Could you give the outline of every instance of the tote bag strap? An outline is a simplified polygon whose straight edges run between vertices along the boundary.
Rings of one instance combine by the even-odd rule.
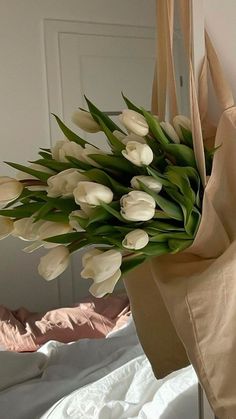
[[[195,156],[196,162],[203,186],[206,187],[206,169],[205,160],[203,139],[201,121],[198,103],[198,99],[195,81],[193,68],[192,61],[192,18],[191,7],[192,3],[191,0],[179,0],[178,4],[182,30],[184,38],[188,61],[189,67],[189,89],[190,101],[189,99],[193,139],[193,145]]]
[[[219,105],[221,106],[222,112],[234,106],[234,100],[232,92],[230,87],[224,75],[223,70],[217,55],[210,38],[207,32],[205,30],[205,38],[206,52],[203,63],[199,78],[199,106],[201,118],[203,129],[206,133],[206,137],[207,136],[211,135],[213,126],[210,120],[208,113],[208,64],[213,85]]]
[[[152,109],[153,113],[159,115],[161,120],[165,120],[167,115],[167,103],[169,108],[168,113],[171,118],[178,114],[178,106],[174,64],[173,51],[173,36],[174,14],[174,0],[157,0],[157,49],[156,54],[157,58],[152,93]]]
[[[173,31],[174,9],[175,0],[157,0],[157,40],[158,48],[157,55],[156,76],[154,77],[153,96],[153,111],[158,113],[161,120],[165,119],[167,98],[168,100],[170,116],[172,117],[179,113],[178,112],[173,53]],[[193,138],[193,144],[196,161],[203,185],[206,186],[206,174],[204,149],[201,125],[196,89],[193,71],[191,54],[192,50],[191,29],[191,5],[190,0],[178,0],[183,33],[186,47],[189,66],[189,82],[190,104]]]

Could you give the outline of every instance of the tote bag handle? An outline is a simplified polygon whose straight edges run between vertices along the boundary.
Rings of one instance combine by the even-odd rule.
[[[192,29],[191,12],[192,0],[178,0],[181,24],[186,49],[189,68],[189,98],[193,137],[193,146],[197,165],[203,185],[206,186],[206,171],[202,128],[204,132],[204,137],[206,132],[213,132],[208,113],[208,89],[207,72],[208,62],[211,77],[218,101],[223,111],[234,106],[234,99],[230,88],[225,78],[218,58],[213,46],[207,33],[205,34],[206,52],[199,78],[199,103],[195,82],[192,61]],[[173,52],[173,34],[174,4],[174,0],[157,0],[157,28],[158,60],[154,79],[152,103],[154,112],[159,114],[161,120],[165,119],[166,113],[166,104],[169,103],[170,115],[175,116],[178,112]]]
[[[174,64],[173,51],[173,36],[174,14],[174,0],[162,1],[164,0],[158,0],[156,9],[157,11],[157,48],[156,55],[157,59],[154,77],[152,93],[152,109],[153,113],[159,116],[161,120],[166,120],[166,108],[168,102],[170,118],[178,114],[178,106]]]

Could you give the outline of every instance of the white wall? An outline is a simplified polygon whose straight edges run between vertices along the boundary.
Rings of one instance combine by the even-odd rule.
[[[235,98],[236,96],[236,22],[236,4],[235,0],[227,0],[223,1],[219,0],[204,0],[204,10],[206,27],[211,37],[226,74],[227,78],[231,85]]]
[[[2,164],[3,160],[22,162],[35,158],[38,146],[48,147],[50,143],[49,116],[43,35],[43,22],[44,18],[51,19],[117,24],[122,24],[151,27],[155,25],[155,0],[22,0],[0,0],[0,143],[1,147],[0,160],[0,175],[13,173]],[[45,283],[37,274],[37,268],[39,253],[31,255],[25,255],[19,250],[24,246],[19,241],[8,239],[0,242],[0,304],[4,304],[14,308],[22,305],[34,310],[39,310],[61,304],[60,288],[57,281],[50,283]],[[64,283],[64,290],[67,289],[66,281],[71,271],[67,271],[67,276],[62,277],[59,282]],[[64,300],[64,304],[71,302],[71,292]]]

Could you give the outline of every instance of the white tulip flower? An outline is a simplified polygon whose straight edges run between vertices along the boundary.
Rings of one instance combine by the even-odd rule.
[[[49,249],[60,245],[57,243],[52,243],[44,241],[44,239],[55,236],[68,233],[73,231],[71,225],[66,223],[61,223],[41,220],[34,222],[34,217],[20,219],[14,222],[14,227],[12,235],[19,238],[24,241],[32,241],[33,243],[29,246],[23,249],[26,253],[30,253],[42,247]]]
[[[85,203],[80,202],[80,208],[86,215],[88,217],[92,216],[93,212],[95,207]]]
[[[70,256],[69,258],[70,254],[68,248],[64,246],[61,245],[49,251],[45,256],[41,257],[40,262],[38,267],[38,271],[41,276],[48,281],[55,279],[57,277],[63,273],[67,268],[69,264]]]
[[[79,222],[78,217],[81,218],[86,219],[87,217],[86,213],[82,210],[76,210],[72,212],[71,212],[69,216],[69,223],[72,228],[78,232],[81,232],[85,230],[80,226]]]
[[[72,116],[72,122],[80,128],[85,131],[91,133],[96,133],[102,130],[100,126],[94,119],[90,113],[82,110],[77,110],[76,112],[75,110]]]
[[[173,127],[169,122],[161,122],[160,124],[165,133],[177,144],[180,143],[180,140],[178,135],[176,131]]]
[[[86,279],[90,278],[94,280],[94,284],[90,287],[90,291],[93,295],[97,297],[101,297],[108,293],[112,292],[116,283],[121,275],[120,267],[122,262],[122,257],[121,253],[117,251],[112,249],[104,252],[97,249],[92,249],[84,254],[82,258],[83,271],[81,273],[82,278]]]
[[[139,181],[140,181],[150,189],[158,193],[161,191],[162,187],[162,183],[151,176],[138,175],[140,176],[134,176],[131,180],[131,184],[132,188],[140,190],[140,186]]]
[[[119,119],[123,125],[127,128],[127,130],[139,136],[143,137],[147,135],[149,131],[149,129],[148,125],[144,116],[135,111],[129,109],[125,109],[119,117]]]
[[[122,150],[122,153],[125,158],[137,166],[148,165],[152,162],[154,156],[153,155],[152,149],[146,144],[142,144],[137,142],[138,141],[129,141],[126,146],[126,150]]]
[[[71,168],[58,173],[54,176],[52,176],[48,179],[47,184],[48,182],[48,191],[47,195],[50,197],[54,198],[59,197],[61,196],[66,198],[71,197],[73,196],[73,192],[74,190],[77,186],[80,181],[88,180],[87,179],[87,177],[82,174],[77,170],[73,168]]]
[[[104,202],[108,204],[112,202],[113,198],[113,193],[111,189],[106,186],[93,182],[85,181],[84,182],[80,182],[77,187],[74,191],[73,194],[74,194],[75,202],[80,205],[82,203],[88,204],[93,206],[100,205],[101,202]]]
[[[132,191],[125,195],[121,199],[121,214],[123,218],[129,221],[147,221],[153,218],[155,214],[155,209],[156,205],[155,201],[152,196],[145,192],[141,191]]]
[[[12,236],[20,238],[21,240],[28,241],[35,241],[39,239],[39,229],[44,223],[43,219],[36,222],[34,222],[34,217],[31,217],[27,218],[23,218],[15,221],[14,223],[14,227],[12,232]]]
[[[21,194],[24,188],[24,186],[17,180],[13,178],[9,177],[1,176],[0,179],[0,207],[4,207],[4,206],[18,198]]]
[[[136,229],[132,231],[131,231],[127,234],[122,242],[123,247],[133,250],[139,250],[143,248],[147,245],[149,241],[149,237],[145,230],[140,229]]]
[[[12,219],[8,217],[0,216],[0,240],[1,240],[7,237],[12,233],[13,229],[13,221]]]
[[[119,268],[113,275],[102,282],[97,283],[95,282],[90,286],[89,290],[92,295],[97,298],[101,298],[105,295],[109,293],[112,293],[114,289],[116,284],[120,278],[121,276],[121,271]]]
[[[71,156],[79,160],[81,159],[81,156],[84,150],[82,146],[72,141],[65,139],[66,140],[61,140],[57,141],[55,145],[52,148],[52,156],[54,160],[56,160],[60,162],[68,162],[68,160],[65,156]]]
[[[191,131],[192,130],[191,126],[191,122],[190,119],[183,115],[178,115],[174,117],[173,122],[174,127],[180,139],[182,140],[184,139],[183,136],[182,132],[181,127],[185,128],[187,131]]]
[[[38,230],[38,235],[37,239],[42,242],[43,242],[43,247],[46,248],[50,248],[58,246],[58,244],[56,243],[45,242],[44,240],[51,237],[69,233],[73,231],[72,226],[68,223],[62,223],[50,221],[44,221]]]

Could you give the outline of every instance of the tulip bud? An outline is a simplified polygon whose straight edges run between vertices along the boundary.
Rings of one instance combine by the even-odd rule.
[[[72,228],[78,232],[81,232],[85,230],[80,226],[79,222],[79,218],[87,219],[87,216],[83,210],[76,210],[72,212],[71,212],[69,216],[69,223],[71,227]]]
[[[148,165],[152,162],[153,158],[153,153],[151,148],[146,144],[141,144],[135,141],[129,141],[126,146],[126,150],[123,150],[122,153],[125,158],[130,161],[137,166]]]
[[[90,113],[82,110],[77,110],[76,112],[75,110],[72,116],[72,122],[80,128],[85,131],[91,133],[96,133],[102,130],[100,126],[94,119]]]
[[[0,176],[0,207],[2,207],[18,198],[21,194],[24,188],[22,184],[15,179],[14,178],[6,177],[2,176],[1,178]]]
[[[119,118],[122,123],[127,129],[129,131],[137,135],[142,137],[147,135],[149,131],[149,129],[148,125],[144,116],[135,111],[129,109],[125,109],[119,117]]]
[[[73,192],[74,190],[77,186],[80,181],[87,180],[87,177],[80,173],[78,170],[72,168],[63,171],[55,175],[50,177],[47,182],[48,184],[48,191],[47,195],[50,197],[54,198],[59,197],[61,196],[66,198],[71,197],[73,196]]]
[[[12,233],[13,229],[13,220],[11,218],[0,216],[0,240],[1,240],[7,237]]]
[[[69,233],[72,232],[72,228],[69,223],[62,223],[50,221],[44,221],[38,230],[38,239],[39,241],[43,241],[46,239],[51,237]],[[58,244],[56,243],[44,242],[43,244],[44,248],[49,248],[58,246]]]
[[[178,115],[174,117],[173,122],[174,128],[178,135],[181,140],[184,140],[183,134],[181,128],[182,127],[188,131],[192,132],[191,131],[191,123],[190,119],[183,115]]]
[[[49,251],[45,256],[41,257],[38,269],[39,274],[45,279],[49,281],[56,278],[57,277],[66,270],[69,264],[69,256],[70,254],[68,248],[64,246],[61,245]]]
[[[140,186],[139,181],[140,181],[150,189],[158,193],[161,191],[162,187],[162,186],[161,182],[160,182],[151,176],[145,176],[139,175],[141,176],[134,176],[131,180],[131,186],[135,189],[140,189]]]
[[[56,142],[56,143],[52,148],[52,155],[53,159],[58,161],[61,162],[68,162],[66,156],[70,156],[74,157],[79,160],[83,151],[83,147],[80,145],[72,141],[66,140],[60,140]]]
[[[39,229],[44,223],[44,221],[40,220],[36,222],[35,222],[33,217],[28,217],[30,218],[23,218],[18,220],[14,222],[14,228],[12,234],[15,237],[17,237],[25,241],[35,241],[39,239]]]
[[[120,267],[122,262],[122,257],[121,253],[115,250],[109,250],[104,252],[97,249],[92,249],[84,254],[82,258],[82,264],[84,268],[81,274],[82,278],[90,278],[94,280],[94,284],[90,287],[90,291],[94,296],[98,298],[102,297],[106,294],[112,292],[114,288],[116,283],[119,279],[121,275]]]
[[[88,217],[92,216],[92,215],[94,211],[94,207],[85,203],[81,203],[80,201],[80,208],[84,213]]]
[[[169,122],[161,122],[160,124],[163,130],[168,136],[170,139],[174,141],[174,143],[180,143],[180,141],[179,137],[177,133],[173,127]]]
[[[136,229],[134,230],[129,232],[125,237],[122,243],[123,247],[128,248],[126,249],[138,250],[143,248],[147,245],[149,241],[149,237],[145,230],[140,229]]]
[[[121,214],[123,218],[129,221],[147,221],[154,217],[156,204],[152,196],[145,192],[139,191],[132,191],[125,195],[121,199]]]
[[[100,205],[101,202],[104,202],[108,204],[113,201],[113,193],[109,187],[93,182],[85,181],[84,182],[80,182],[77,187],[73,192],[75,200],[77,204],[83,203],[91,205]]]

